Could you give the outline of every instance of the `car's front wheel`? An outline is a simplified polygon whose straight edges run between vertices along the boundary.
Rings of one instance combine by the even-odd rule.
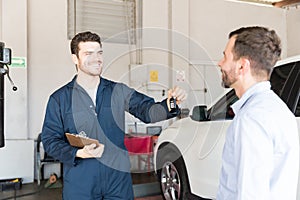
[[[162,193],[165,200],[184,200],[189,199],[188,196],[190,196],[190,192],[187,177],[187,175],[182,157],[171,148],[165,147],[164,148],[160,150],[160,153],[158,157],[158,166],[160,169],[158,170],[158,174]]]

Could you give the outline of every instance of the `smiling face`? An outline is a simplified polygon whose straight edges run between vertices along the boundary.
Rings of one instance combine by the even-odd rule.
[[[235,37],[231,37],[229,40],[223,53],[223,58],[219,61],[218,66],[220,67],[222,75],[222,83],[223,87],[227,88],[232,87],[232,89],[234,85],[238,80],[238,69],[240,64],[239,61],[234,59],[233,49],[235,41]]]
[[[76,54],[72,54],[73,61],[76,65],[78,69],[78,73],[83,73],[89,76],[100,76],[102,71],[103,63],[103,51],[99,43],[97,42],[80,42],[78,45],[79,49],[78,53],[78,57]]]

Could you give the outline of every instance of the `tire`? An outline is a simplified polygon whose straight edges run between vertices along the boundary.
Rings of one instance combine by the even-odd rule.
[[[173,150],[173,148],[168,147],[164,146],[160,151],[158,158],[158,166],[159,168],[158,173],[158,177],[160,184],[161,191],[165,200],[184,200],[191,199],[189,184],[187,174],[185,167],[184,162],[180,154]]]

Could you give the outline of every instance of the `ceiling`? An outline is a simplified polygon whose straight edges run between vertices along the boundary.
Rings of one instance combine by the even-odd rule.
[[[288,8],[293,6],[297,7],[300,6],[300,0],[233,0],[235,1],[248,3],[252,3],[266,5],[275,7],[284,8]]]

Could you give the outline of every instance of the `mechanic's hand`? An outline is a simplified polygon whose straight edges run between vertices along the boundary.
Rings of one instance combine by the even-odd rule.
[[[181,103],[185,100],[186,100],[187,96],[186,91],[181,88],[177,86],[176,86],[172,89],[168,90],[168,96],[167,103],[170,110],[170,98],[172,98],[172,97],[176,99],[176,103],[177,105]]]
[[[85,145],[83,149],[79,149],[76,154],[76,157],[83,158],[100,158],[102,156],[104,149],[104,145],[102,144],[100,144],[97,148],[96,144],[92,143],[94,144],[86,145]]]

